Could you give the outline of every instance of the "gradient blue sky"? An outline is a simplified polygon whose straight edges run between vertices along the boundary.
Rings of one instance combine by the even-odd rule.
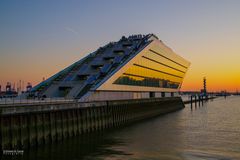
[[[63,1],[58,0],[52,1],[42,0],[38,1],[34,0],[0,0],[0,84],[5,85],[7,81],[16,82],[19,80],[30,81],[35,85],[42,80],[42,77],[48,77],[65,67],[76,61],[86,54],[111,41],[117,41],[122,35],[154,33],[167,45],[180,55],[189,60],[192,64],[183,85],[183,90],[200,90],[202,83],[202,77],[207,76],[209,89],[214,91],[226,89],[234,91],[240,87],[240,1],[236,0],[125,0],[113,1],[109,0]]]

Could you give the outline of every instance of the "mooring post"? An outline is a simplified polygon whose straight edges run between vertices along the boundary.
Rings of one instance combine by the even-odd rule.
[[[195,108],[197,105],[197,96],[195,94]]]
[[[200,98],[201,98],[199,94],[198,96],[199,108],[200,106]]]
[[[192,110],[192,105],[193,101],[192,98],[192,94],[190,98],[191,99],[190,103],[191,101],[191,108]]]

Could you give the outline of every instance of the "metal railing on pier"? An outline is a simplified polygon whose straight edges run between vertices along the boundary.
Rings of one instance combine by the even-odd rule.
[[[32,105],[41,104],[58,103],[64,103],[75,102],[78,100],[74,99],[58,98],[49,98],[29,99],[13,98],[0,98],[0,107],[7,106],[25,105]]]
[[[69,109],[80,108],[89,107],[110,106],[124,105],[140,103],[147,103],[162,102],[167,101],[171,99],[180,99],[180,97],[166,97],[164,98],[136,99],[126,100],[122,100],[102,101],[82,102],[78,102],[78,100],[74,99],[50,99],[36,100],[30,99],[32,100],[17,101],[9,102],[0,104],[0,108],[1,114],[17,114],[29,112],[31,113],[34,112],[40,112],[49,111],[60,110]]]

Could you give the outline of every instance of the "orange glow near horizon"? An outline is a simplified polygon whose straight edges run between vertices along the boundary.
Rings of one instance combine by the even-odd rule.
[[[170,42],[172,41],[164,43],[170,47],[179,55],[191,62],[191,64],[187,72],[180,91],[200,91],[203,87],[203,77],[206,77],[207,81],[207,90],[211,92],[221,91],[224,90],[232,92],[240,91],[240,63],[238,62],[240,58],[240,47],[233,43],[229,44],[221,45],[221,48],[217,47],[217,41],[215,46],[209,44],[209,42],[203,43],[199,47],[193,42],[186,42],[189,46],[181,44],[178,42]],[[81,49],[78,47],[67,49],[63,51],[57,50],[54,51],[50,50],[43,51],[49,53],[48,58],[41,55],[41,52],[35,50],[36,55],[28,55],[32,61],[28,60],[27,57],[10,57],[6,55],[1,57],[0,72],[0,85],[2,86],[2,90],[5,90],[5,86],[7,82],[15,83],[16,88],[19,80],[24,81],[25,87],[28,81],[34,86],[42,81],[43,77],[46,79],[50,77],[83,57],[86,54],[78,54],[82,49],[82,53],[89,53],[100,45],[96,44],[94,45],[89,45],[85,48]]]
[[[197,63],[197,64],[192,63],[187,73],[182,86],[181,91],[199,91],[204,88],[203,87],[203,77],[206,77],[207,81],[207,90],[212,92],[216,92],[225,90],[231,92],[235,92],[240,90],[240,71],[236,68],[240,68],[240,64],[237,64],[237,62],[233,63],[233,62],[238,60],[232,60],[232,64],[231,62],[227,63],[227,59],[224,59],[224,57],[216,57],[216,61],[208,64],[208,62],[203,63],[202,65]],[[199,59],[200,63],[205,61]],[[225,62],[225,65],[220,63]],[[219,60],[222,59],[222,61]]]
[[[238,64],[235,63],[231,65],[232,64],[226,65],[227,64],[222,65],[216,62],[210,63],[212,66],[206,63],[205,62],[205,66],[200,65],[197,63],[191,62],[191,65],[184,79],[181,89],[181,91],[200,91],[203,87],[203,77],[206,77],[207,81],[207,91],[213,92],[225,90],[231,92],[235,92],[240,90],[240,71],[232,68],[236,68]],[[77,58],[77,56],[64,61],[63,59],[56,58],[52,63],[48,60],[44,65],[40,65],[39,63],[19,65],[19,68],[14,68],[15,66],[10,67],[3,72],[1,69],[1,75],[3,75],[0,82],[3,90],[5,90],[5,86],[7,82],[11,82],[17,89],[17,85],[20,79],[26,87],[27,82],[31,82],[33,86],[34,86],[41,82],[43,78],[47,79],[56,73],[74,62],[82,57]],[[61,64],[58,63],[60,60]]]
[[[196,47],[196,49],[187,47],[181,50],[174,51],[192,63],[191,64],[187,72],[182,85],[181,91],[200,91],[203,87],[203,77],[206,77],[207,81],[207,90],[211,92],[221,91],[224,90],[232,92],[240,91],[240,65],[238,61],[240,59],[240,55],[236,53],[239,53],[240,49],[236,48],[231,51],[231,55],[235,55],[235,57],[230,56],[226,50],[220,51],[220,49],[215,50],[206,46],[202,46],[202,49]],[[2,86],[2,90],[5,90],[5,86],[7,82],[11,82],[16,87],[19,80],[24,81],[24,85],[26,86],[27,82],[31,82],[33,86],[34,86],[41,82],[43,78],[47,79],[61,70],[82,58],[84,54],[73,54],[69,56],[65,56],[70,52],[77,53],[77,47],[73,50],[65,51],[63,52],[59,51],[60,55],[49,55],[48,59],[42,56],[36,56],[37,61],[33,62],[28,61],[24,61],[20,58],[18,62],[13,58],[9,58],[4,61],[0,64],[1,68],[0,73],[1,76],[0,81],[0,85]],[[209,54],[205,60],[204,56],[195,56],[204,53],[209,53],[209,49],[213,54]],[[97,48],[95,47],[88,46],[88,49],[86,49],[81,53],[89,53],[91,48]],[[169,46],[174,46],[171,48],[182,48],[182,46],[178,46],[173,44],[165,43]],[[7,65],[10,63],[7,61],[14,61],[14,65]],[[183,55],[180,53],[186,53]],[[219,56],[215,55],[219,54]]]

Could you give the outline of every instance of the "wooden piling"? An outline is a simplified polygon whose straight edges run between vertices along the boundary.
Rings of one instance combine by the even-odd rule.
[[[63,130],[62,119],[62,115],[61,111],[56,111],[55,113],[55,117],[56,131],[56,141],[59,141],[63,140]]]
[[[12,140],[11,135],[11,117],[3,116],[1,122],[1,129],[2,143],[2,147],[3,151],[5,149],[10,149],[12,148],[11,144],[12,144],[11,138]]]
[[[62,134],[63,132],[63,138],[68,138],[69,137],[68,130],[68,116],[67,112],[63,111],[61,112],[62,116],[62,125],[63,129]]]
[[[21,145],[21,134],[20,125],[21,127],[20,120],[20,116],[18,115],[16,116],[11,116],[11,126],[12,132],[11,130],[12,142],[12,148],[19,148]]]
[[[44,112],[43,114],[44,128],[44,143],[47,144],[51,142],[51,125],[49,113]]]
[[[37,144],[37,136],[36,121],[36,115],[34,114],[30,114],[29,117],[30,118],[29,125],[29,136],[30,146],[36,146]]]
[[[27,121],[27,117],[23,115],[20,115],[20,125],[21,123],[20,130],[20,136],[21,134],[20,141],[21,141],[20,144],[20,148],[24,148],[24,147],[28,146],[29,139],[28,138],[28,130]]]
[[[57,138],[56,137],[56,131],[55,116],[55,112],[53,111],[49,113],[50,119],[50,127],[51,137],[51,141],[52,143],[56,142]]]
[[[67,112],[68,118],[67,120],[68,124],[68,133],[69,137],[72,137],[73,135],[74,130],[73,127],[73,116],[72,118],[73,114],[72,116],[72,110],[68,110]]]
[[[44,123],[43,119],[43,115],[41,112],[40,114],[36,114],[36,125],[35,123],[36,127],[36,134],[37,144],[40,145],[44,143],[44,129],[43,124],[44,126],[43,122]]]
[[[74,109],[72,110],[73,120],[72,118],[73,122],[73,132],[74,136],[80,135],[77,133],[79,133],[78,124],[78,113],[76,109]]]
[[[82,119],[80,109],[76,109],[77,121],[77,123],[78,127],[77,125],[78,131],[78,135],[81,135],[82,133],[82,126],[81,119],[82,121],[81,117]]]
[[[85,108],[81,110],[82,114],[82,123],[83,129],[83,133],[87,133],[87,109]]]

